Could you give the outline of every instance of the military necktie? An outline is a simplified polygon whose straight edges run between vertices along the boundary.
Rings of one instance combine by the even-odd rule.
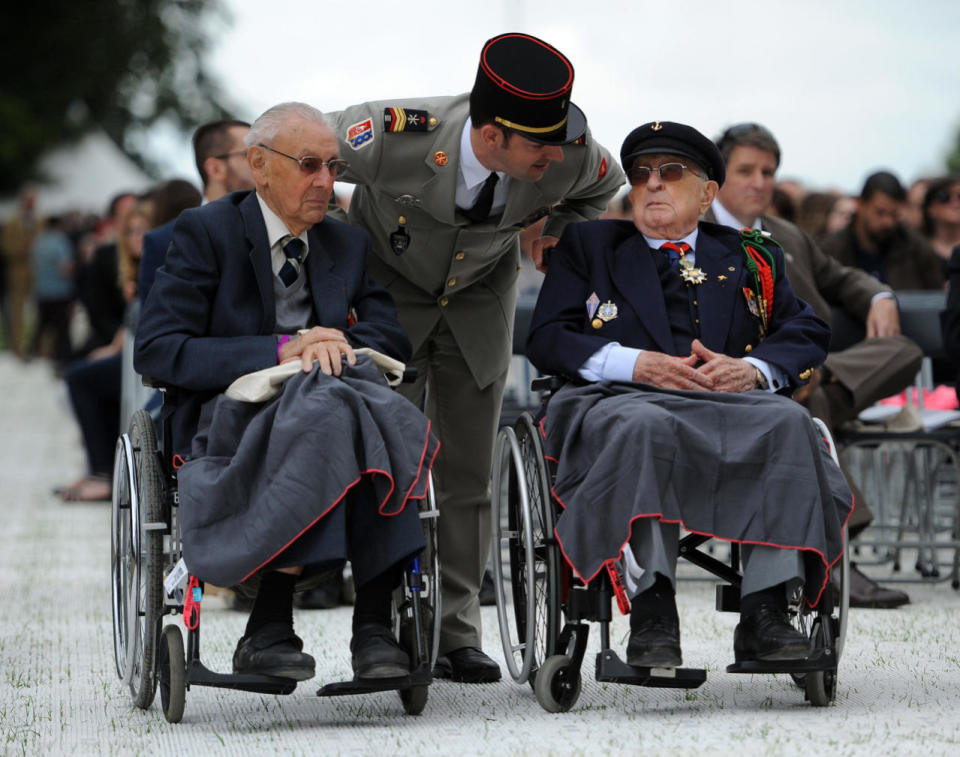
[[[691,248],[689,244],[682,242],[678,244],[671,242],[666,242],[659,247],[659,250],[665,251],[669,258],[671,265],[677,265],[680,260]]]
[[[489,215],[492,207],[495,188],[500,176],[495,172],[491,172],[485,181],[479,193],[473,206],[468,209],[462,209],[463,214],[473,222],[479,222],[485,220]]]
[[[286,260],[277,275],[283,283],[285,287],[291,286],[296,280],[302,265],[302,257],[304,244],[302,240],[296,237],[287,237],[287,241],[283,244],[283,250]]]

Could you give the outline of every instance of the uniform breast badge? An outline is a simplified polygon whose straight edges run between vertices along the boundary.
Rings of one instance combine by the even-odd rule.
[[[437,151],[434,155],[433,159],[435,164],[442,167],[447,165],[448,161],[448,155],[443,151]]]
[[[681,278],[688,286],[691,284],[698,285],[706,281],[706,275],[703,270],[695,266],[693,262],[686,258],[682,257],[679,261]]]
[[[593,292],[586,301],[587,317],[591,322],[591,326],[595,329],[598,329],[602,327],[602,321],[598,318],[594,318],[600,303],[599,298],[595,292]]]
[[[597,317],[604,322],[609,322],[617,318],[618,314],[618,309],[616,304],[610,300],[600,305],[597,311]]]

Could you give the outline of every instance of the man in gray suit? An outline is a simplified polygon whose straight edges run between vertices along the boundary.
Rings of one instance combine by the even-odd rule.
[[[439,547],[442,564],[442,605],[441,657],[435,674],[467,682],[496,681],[500,676],[499,666],[482,652],[478,592],[490,545],[490,473],[493,445],[511,351],[521,230],[547,216],[543,234],[534,244],[535,260],[555,244],[566,223],[596,218],[623,182],[623,173],[609,152],[592,140],[583,112],[569,101],[574,69],[566,57],[545,42],[525,34],[504,34],[485,42],[473,91],[459,96],[365,103],[329,115],[351,169],[341,178],[358,185],[350,202],[349,220],[368,229],[374,241],[370,273],[390,291],[413,346],[419,381],[403,393],[426,410],[442,446],[434,469],[440,505]]]
[[[780,149],[773,135],[762,125],[747,123],[732,126],[716,141],[726,163],[727,178],[705,219],[736,228],[750,227],[768,231],[784,249],[787,275],[797,296],[809,303],[818,316],[830,324],[832,308],[839,307],[865,326],[866,339],[846,349],[829,352],[824,365],[814,373],[808,385],[794,396],[833,430],[856,417],[859,412],[880,399],[899,392],[912,382],[922,359],[921,348],[900,333],[899,312],[891,289],[861,269],[845,266],[822,251],[808,234],[789,222],[765,214],[773,193],[774,179],[780,160]],[[905,593],[884,588],[853,567],[851,574],[851,606],[893,608],[910,601]],[[874,517],[856,490],[855,507],[848,524],[851,539],[864,529]]]

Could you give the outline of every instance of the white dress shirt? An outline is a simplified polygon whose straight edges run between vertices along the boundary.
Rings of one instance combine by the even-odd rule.
[[[469,209],[474,205],[482,187],[491,172],[481,164],[474,153],[471,141],[471,134],[472,122],[468,115],[461,134],[460,155],[460,162],[457,179],[455,199],[456,205],[462,209]],[[490,214],[495,215],[501,213],[505,206],[509,189],[511,177],[503,172],[497,172],[499,179],[495,187]]]
[[[271,264],[274,275],[278,274],[287,259],[281,243],[284,238],[292,235],[282,220],[272,211],[257,191],[257,198],[263,217],[271,252]],[[303,242],[302,261],[306,259],[309,249],[307,229],[297,237]]]

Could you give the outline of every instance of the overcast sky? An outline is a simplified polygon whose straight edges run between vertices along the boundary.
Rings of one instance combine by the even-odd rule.
[[[212,23],[215,45],[209,60],[238,116],[251,120],[269,106],[286,100],[302,100],[327,111],[365,100],[455,94],[471,88],[482,42],[503,31],[524,31],[545,39],[570,57],[576,72],[573,99],[587,114],[594,137],[616,154],[629,129],[655,119],[687,122],[713,138],[732,122],[758,121],[775,132],[783,152],[780,178],[799,178],[813,188],[835,187],[855,193],[871,171],[890,168],[905,182],[943,170],[944,159],[960,128],[960,2],[949,0],[766,1],[535,0],[413,0],[317,1],[299,0],[224,0],[232,21]],[[189,149],[159,138],[171,174],[195,178]]]

